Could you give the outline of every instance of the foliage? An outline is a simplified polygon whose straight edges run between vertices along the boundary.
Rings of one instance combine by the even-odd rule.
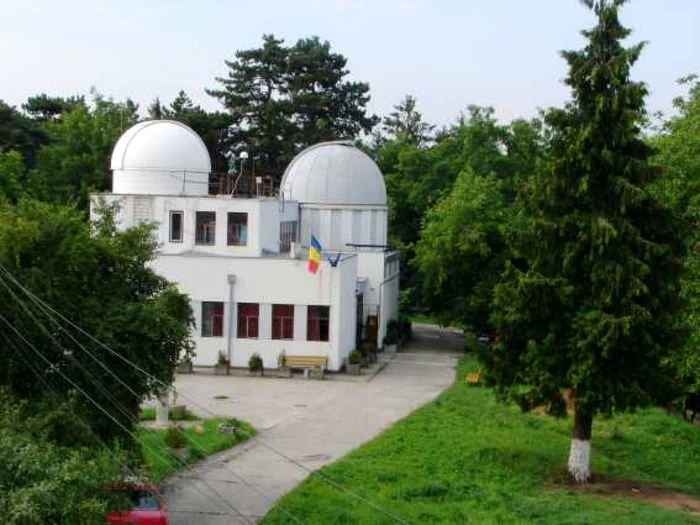
[[[109,187],[109,166],[112,150],[119,136],[128,128],[138,120],[137,107],[130,99],[120,104],[93,91],[92,107],[80,103],[62,115],[60,120],[47,122],[44,126],[51,139],[50,143],[39,151],[36,170],[36,177],[42,184],[41,192],[36,196],[48,201],[62,203],[73,201],[82,209],[87,211],[90,192],[103,191]]]
[[[263,370],[263,361],[261,357],[258,353],[253,353],[250,357],[248,361],[248,367],[251,372],[258,372]]]
[[[599,20],[597,26],[583,33],[588,42],[584,50],[563,52],[570,69],[566,82],[573,90],[573,100],[563,109],[549,111],[546,119],[551,131],[550,158],[527,187],[523,200],[525,217],[511,238],[514,254],[495,290],[493,322],[503,341],[483,354],[491,383],[502,393],[517,399],[522,408],[530,408],[555,398],[563,388],[574,392],[576,415],[575,438],[589,440],[592,415],[636,408],[666,394],[666,380],[673,377],[663,363],[682,343],[683,332],[678,322],[682,245],[678,222],[645,188],[659,171],[649,163],[650,150],[640,137],[646,87],[630,79],[630,69],[641,53],[642,44],[626,49],[620,43],[630,32],[619,24],[617,13],[622,0],[589,2]]]
[[[77,209],[22,199],[17,205],[0,204],[0,263],[28,290],[90,334],[162,382],[171,384],[180,355],[190,352],[189,325],[192,321],[189,299],[148,267],[156,248],[151,226],[142,225],[117,234],[112,212],[105,208],[101,222],[91,226]],[[0,384],[19,397],[39,404],[46,399],[48,384],[57,392],[60,399],[72,402],[75,416],[87,420],[98,436],[107,441],[118,436],[127,439],[126,430],[133,429],[141,399],[157,392],[159,385],[53,315],[46,315],[0,270],[0,313],[7,321],[0,331]],[[94,436],[83,431],[55,439],[60,443],[94,443]],[[83,393],[108,412],[110,416],[83,397]]]
[[[429,211],[416,250],[415,264],[421,275],[425,305],[445,325],[456,323],[480,331],[488,330],[494,287],[500,276],[508,253],[505,238],[506,230],[513,219],[503,195],[503,183],[493,176],[479,176],[465,170],[458,177],[450,193]]]
[[[690,88],[688,95],[677,99],[674,104],[679,114],[666,123],[663,133],[652,142],[657,151],[655,159],[664,169],[663,176],[656,181],[653,187],[654,194],[680,215],[686,221],[688,229],[686,236],[687,254],[685,261],[687,270],[682,282],[682,294],[689,302],[686,318],[686,324],[691,330],[690,337],[683,351],[674,363],[680,371],[681,379],[688,391],[700,391],[700,257],[700,167],[700,93],[700,84],[696,77],[692,76],[679,81]]]
[[[164,444],[169,448],[174,450],[183,449],[187,446],[188,442],[187,438],[184,434],[182,428],[177,425],[172,425],[167,428],[165,433],[164,440]]]
[[[44,433],[43,425],[33,417],[28,407],[20,405],[5,395],[0,395],[0,496],[0,514],[4,525],[42,525],[48,523],[104,524],[104,513],[121,501],[101,489],[108,483],[118,478],[127,458],[118,450],[107,451],[91,448],[57,446]],[[71,424],[80,426],[74,419]]]
[[[212,172],[217,173],[225,173],[228,168],[227,160],[223,154],[225,150],[225,141],[231,120],[230,115],[218,111],[214,112],[208,112],[199,106],[194,104],[185,91],[181,90],[173,101],[167,106],[161,105],[160,100],[156,99],[148,109],[150,119],[169,119],[181,122],[193,129],[201,138],[207,148],[212,164]]]
[[[425,146],[431,139],[431,133],[435,126],[423,121],[422,114],[416,110],[416,99],[411,95],[406,95],[403,100],[394,106],[394,111],[382,119],[382,130],[390,140],[404,142],[419,147]]]
[[[236,51],[235,61],[224,61],[229,69],[227,77],[217,78],[220,88],[207,90],[209,94],[217,98],[230,113],[232,121],[228,142],[236,155],[246,149],[255,160],[255,164],[264,174],[279,175],[299,149],[322,141],[355,138],[361,131],[369,132],[379,119],[367,114],[366,107],[369,100],[369,86],[365,83],[348,81],[347,59],[341,54],[331,52],[330,44],[315,37],[298,40],[294,46],[284,46],[284,41],[265,34],[261,48]]]
[[[351,364],[359,364],[362,362],[363,358],[362,354],[356,349],[353,349],[348,355],[348,363]]]
[[[13,150],[4,152],[0,152],[0,199],[6,199],[12,202],[16,202],[23,193],[22,185],[25,173],[25,166],[21,154]]]
[[[499,524],[562,524],[585,523],[591,525],[654,523],[691,525],[697,521],[693,515],[670,511],[624,497],[607,498],[592,491],[574,491],[553,482],[561,475],[562,457],[566,452],[571,419],[555,419],[531,413],[523,415],[516,406],[497,402],[490,388],[466,385],[464,378],[467,372],[479,368],[474,359],[461,360],[456,376],[458,382],[432,402],[419,409],[373,440],[331,465],[320,470],[321,474],[411,523],[452,524],[458,523]],[[700,496],[700,473],[696,467],[700,446],[700,433],[677,417],[652,409],[596,421],[598,432],[594,465],[596,472],[615,478],[656,485]],[[366,503],[351,497],[317,477],[309,476],[301,485],[280,500],[280,506],[308,524],[343,523],[393,524],[397,522]],[[262,522],[266,525],[293,523],[281,511],[272,509]]]
[[[277,359],[278,367],[283,369],[287,367],[287,359],[286,355],[285,350],[282,350],[279,354]]]
[[[217,359],[217,364],[220,365],[229,365],[230,363],[229,359],[226,353],[222,351],[219,351]]]
[[[59,120],[64,113],[69,112],[78,107],[85,107],[86,104],[84,96],[74,96],[66,98],[56,96],[52,96],[42,93],[40,95],[29,97],[26,103],[22,105],[23,110],[33,119],[39,122],[49,122]]]
[[[48,142],[49,138],[47,134],[38,123],[27,117],[1,100],[0,101],[0,154],[14,150],[19,152],[29,168],[34,166],[38,150]]]
[[[138,436],[144,459],[143,469],[154,482],[161,482],[174,473],[186,466],[215,453],[232,447],[248,439],[256,434],[256,430],[249,424],[238,419],[214,418],[203,421],[202,425],[204,432],[200,435],[191,427],[180,430],[187,440],[187,453],[181,457],[164,453],[166,430],[142,428],[138,430]],[[239,430],[235,433],[221,433],[217,431],[218,424],[229,424],[233,423]]]

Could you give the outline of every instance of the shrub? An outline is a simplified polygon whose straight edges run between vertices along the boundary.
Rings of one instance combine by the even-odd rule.
[[[363,358],[362,354],[356,349],[354,349],[349,353],[348,358],[348,363],[351,364],[359,364],[362,362]]]
[[[223,351],[219,351],[217,362],[218,365],[229,365],[229,360],[227,356]]]
[[[287,364],[287,360],[285,350],[282,350],[278,356],[277,362],[279,368],[286,368]]]
[[[249,357],[248,363],[249,371],[254,372],[263,371],[263,361],[261,357],[258,353],[254,353]]]
[[[187,438],[179,426],[172,426],[167,429],[164,441],[167,446],[172,449],[182,449],[186,447],[188,443]]]

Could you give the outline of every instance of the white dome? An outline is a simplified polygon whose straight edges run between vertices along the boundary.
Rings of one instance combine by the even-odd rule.
[[[296,156],[286,169],[281,183],[284,199],[313,204],[372,205],[385,206],[387,201],[385,184],[381,171],[370,157],[348,142],[339,141],[321,143],[307,148]]]
[[[112,154],[111,165],[113,172],[112,193],[123,194],[196,195],[208,195],[208,181],[211,164],[209,154],[201,138],[189,127],[179,122],[168,120],[152,120],[139,123],[127,130],[120,138],[116,144]]]

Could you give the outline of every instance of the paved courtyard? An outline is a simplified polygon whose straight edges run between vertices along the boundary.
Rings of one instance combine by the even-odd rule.
[[[316,469],[345,455],[435,397],[452,383],[457,359],[462,353],[462,337],[453,332],[424,325],[414,327],[415,339],[405,350],[396,354],[376,376],[359,381],[342,375],[323,381],[297,379],[255,378],[198,374],[177,376],[176,387],[179,392],[218,415],[239,417],[252,423],[259,431],[260,440],[310,469]],[[208,459],[171,480],[163,489],[172,525],[199,524],[211,525],[254,523],[268,511],[279,497],[292,489],[309,474],[297,466],[254,440]],[[181,398],[195,413],[201,411]],[[237,516],[232,507],[244,515],[245,519]],[[225,395],[227,399],[214,399]],[[222,496],[230,505],[221,501]]]

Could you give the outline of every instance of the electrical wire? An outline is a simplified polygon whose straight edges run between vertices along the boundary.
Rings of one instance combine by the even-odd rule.
[[[316,470],[311,469],[265,442],[257,436],[249,435],[249,439],[259,444],[270,451],[313,476],[318,478],[348,495],[370,506],[381,513],[404,525],[410,524],[403,518],[368,499],[354,492],[343,485]],[[97,344],[135,369],[153,379],[164,387],[169,388],[165,383],[100,341],[71,321],[63,316],[49,305],[34,295],[16,280],[6,268],[0,264],[0,269],[29,297],[41,302],[47,309]],[[178,395],[185,399],[201,410],[211,415],[216,416],[212,411],[183,394]]]

